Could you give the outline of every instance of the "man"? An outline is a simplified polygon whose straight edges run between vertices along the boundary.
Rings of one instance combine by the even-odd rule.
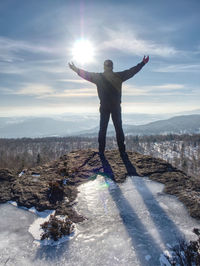
[[[120,154],[123,155],[125,152],[124,135],[122,127],[121,112],[121,93],[122,83],[132,77],[141,70],[144,65],[149,62],[149,56],[145,57],[144,55],[142,62],[135,66],[127,70],[120,72],[113,72],[113,62],[110,60],[105,60],[104,65],[104,73],[96,73],[90,72],[80,69],[75,66],[73,62],[69,63],[69,67],[74,71],[81,77],[97,85],[97,90],[100,101],[100,128],[98,137],[99,147],[99,151],[100,155],[104,155],[106,140],[106,133],[109,120],[111,114],[113,123],[115,128],[117,141]]]

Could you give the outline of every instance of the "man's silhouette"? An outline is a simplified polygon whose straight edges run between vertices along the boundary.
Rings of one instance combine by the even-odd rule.
[[[97,85],[97,90],[100,101],[100,126],[98,138],[99,146],[99,153],[103,154],[105,150],[106,138],[106,133],[109,120],[111,114],[113,123],[115,128],[117,141],[119,150],[121,154],[125,153],[124,135],[122,127],[121,112],[121,93],[122,83],[127,80],[134,76],[138,72],[139,72],[144,65],[149,62],[149,56],[145,57],[144,55],[142,62],[131,68],[127,70],[120,72],[113,72],[113,62],[110,60],[105,60],[104,65],[104,73],[95,73],[86,71],[75,66],[74,63],[69,63],[69,67],[74,71],[80,76],[85,79]]]

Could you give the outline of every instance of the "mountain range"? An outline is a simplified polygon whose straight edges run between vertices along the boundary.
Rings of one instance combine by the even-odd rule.
[[[162,134],[160,135],[167,134],[195,134],[200,133],[200,115],[185,115],[183,116],[179,116],[173,117],[169,119],[161,120],[148,123],[144,125],[126,125],[128,124],[123,125],[124,133],[127,135],[153,135]],[[83,136],[96,136],[96,135],[98,131],[98,127],[96,127],[91,130],[83,131],[85,132],[80,132],[79,134]],[[115,135],[115,131],[113,125],[109,124],[108,128],[107,133],[110,136]]]
[[[99,120],[98,116],[89,117],[79,116],[69,118],[52,118],[44,117],[6,118],[0,118],[0,138],[17,138],[28,137],[32,138],[41,137],[50,137],[55,136],[60,137],[73,135],[78,136],[90,137],[97,136],[99,128]],[[124,123],[123,125],[124,131],[126,135],[144,135],[167,134],[191,134],[200,133],[200,114],[195,114],[191,115],[185,115],[177,116],[166,119],[155,121],[141,125],[132,125]],[[108,127],[108,135],[110,136],[115,135],[115,131],[111,122]]]

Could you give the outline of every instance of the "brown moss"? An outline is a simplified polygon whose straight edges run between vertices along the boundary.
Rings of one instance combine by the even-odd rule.
[[[51,215],[49,221],[47,221],[40,225],[44,232],[41,235],[41,240],[47,239],[51,239],[55,241],[59,240],[60,238],[64,236],[69,235],[74,231],[74,226],[72,222],[70,221],[68,217],[67,216],[64,220],[58,219],[55,215]]]

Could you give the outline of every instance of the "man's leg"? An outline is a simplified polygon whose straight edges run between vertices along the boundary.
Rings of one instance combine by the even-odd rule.
[[[110,116],[110,111],[106,110],[102,110],[104,109],[101,107],[100,108],[100,126],[98,138],[99,146],[99,151],[100,153],[104,153],[105,149],[106,141],[106,133],[109,120]]]
[[[125,146],[124,142],[125,138],[124,137],[124,133],[122,127],[121,111],[121,107],[119,107],[115,109],[112,112],[112,117],[113,123],[115,128],[117,141],[120,153],[126,152],[125,151]]]

